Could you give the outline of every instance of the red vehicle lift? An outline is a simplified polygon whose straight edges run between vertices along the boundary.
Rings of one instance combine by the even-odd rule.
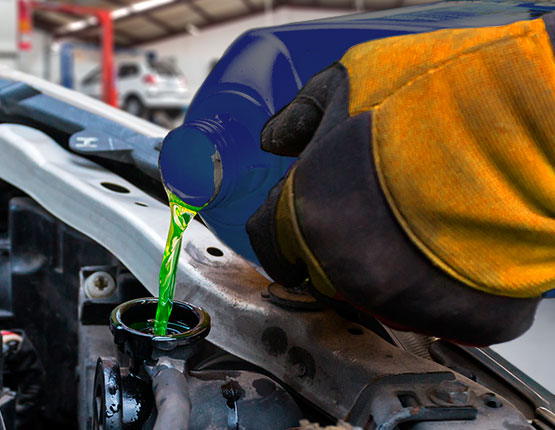
[[[101,41],[102,69],[102,97],[104,102],[112,106],[117,107],[117,94],[115,86],[114,65],[113,55],[114,51],[113,26],[112,18],[109,10],[92,7],[70,4],[63,4],[48,2],[31,1],[32,8],[47,10],[63,12],[71,14],[86,15],[90,15],[96,17],[100,25],[102,34]]]

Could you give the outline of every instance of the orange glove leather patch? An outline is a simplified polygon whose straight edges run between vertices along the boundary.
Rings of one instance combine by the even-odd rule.
[[[413,242],[438,266],[469,286],[491,293],[515,297],[535,297],[555,287],[555,64],[552,47],[542,19],[500,27],[452,30],[382,39],[355,46],[348,51],[341,61],[349,72],[351,87],[349,110],[351,116],[368,111],[373,113],[373,151],[381,186],[397,219]]]

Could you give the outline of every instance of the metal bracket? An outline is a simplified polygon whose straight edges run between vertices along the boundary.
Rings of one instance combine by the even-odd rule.
[[[449,372],[439,372],[437,373],[389,375],[378,379],[367,386],[362,392],[346,420],[352,424],[367,428],[371,422],[378,430],[395,430],[399,424],[407,422],[473,420],[477,417],[478,409],[474,404],[478,402],[478,398],[465,383],[456,379],[454,374]]]
[[[176,298],[201,306],[212,316],[213,328],[207,339],[224,350],[265,369],[315,405],[338,419],[347,415],[368,383],[378,377],[392,374],[441,372],[447,369],[434,362],[416,357],[388,343],[371,331],[347,321],[330,309],[309,312],[284,309],[262,299],[261,293],[266,291],[269,281],[222,243],[201,222],[192,222],[184,236],[176,287]],[[4,123],[0,127],[0,177],[27,193],[59,219],[90,237],[114,254],[152,294],[157,295],[159,269],[169,223],[168,208],[119,176],[86,159],[65,150],[47,135],[29,127]],[[489,411],[488,418],[526,427],[528,422],[508,402],[505,408]],[[480,395],[487,390],[473,382],[456,376]],[[222,251],[217,255],[207,252],[207,248],[217,248]],[[475,419],[475,428],[483,428],[483,422]],[[105,187],[106,182],[118,187]]]

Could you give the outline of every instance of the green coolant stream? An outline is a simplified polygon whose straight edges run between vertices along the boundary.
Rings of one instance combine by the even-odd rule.
[[[168,323],[172,308],[179,257],[182,244],[182,236],[187,227],[190,222],[201,208],[188,205],[167,189],[171,214],[171,220],[159,276],[159,297],[154,325],[154,334],[160,336],[166,335]]]

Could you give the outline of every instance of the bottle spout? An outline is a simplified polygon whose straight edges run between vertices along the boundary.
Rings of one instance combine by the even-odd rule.
[[[210,135],[205,133],[200,129],[194,126],[184,124],[168,134],[164,140],[159,159],[159,165],[164,185],[170,191],[178,196],[182,201],[191,206],[201,208],[209,204],[217,195],[220,189],[222,181],[222,166],[220,154]]]

